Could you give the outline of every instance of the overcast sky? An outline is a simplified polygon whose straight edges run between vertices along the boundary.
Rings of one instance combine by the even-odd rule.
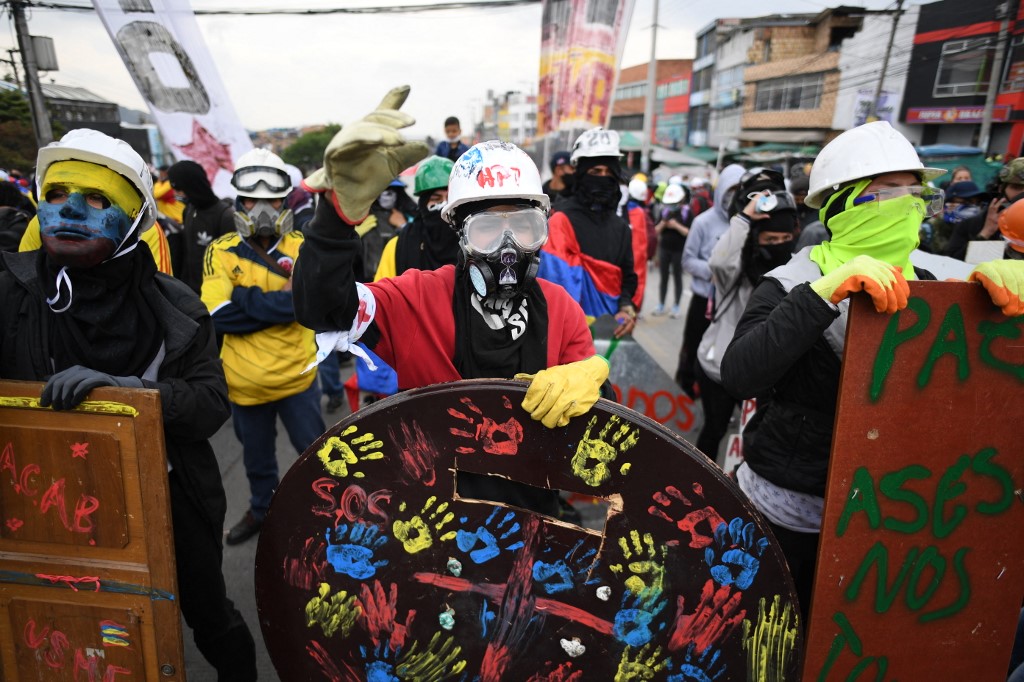
[[[478,118],[487,90],[535,92],[538,78],[541,4],[516,7],[436,11],[402,14],[302,16],[201,16],[196,19],[243,126],[251,130],[349,121],[373,109],[390,86],[411,84],[411,94],[404,108],[418,119],[409,136],[441,136],[444,117],[459,115],[467,132]],[[96,13],[34,9],[29,15],[30,33],[54,38],[60,70],[42,76],[59,84],[84,87],[125,107],[146,108]],[[816,13],[829,5],[813,0],[775,0],[767,5],[749,0],[661,0],[656,54],[659,59],[693,58],[695,32],[719,16],[757,16],[764,13]],[[635,0],[622,66],[646,63],[650,57],[653,0]],[[295,6],[292,0],[191,0],[195,9],[246,9]],[[307,7],[374,6],[415,3],[420,0],[302,0]],[[868,0],[855,4],[872,9],[893,7],[893,0]],[[3,50],[17,45],[8,13],[8,31],[0,44]]]

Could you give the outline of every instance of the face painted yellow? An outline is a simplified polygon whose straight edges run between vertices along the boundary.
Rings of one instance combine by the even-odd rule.
[[[112,205],[118,207],[130,218],[134,220],[142,206],[142,199],[132,184],[121,175],[106,167],[83,161],[69,160],[54,163],[48,169],[43,183],[41,199],[52,204],[62,204],[71,193],[81,193],[91,207],[99,209],[107,208]]]

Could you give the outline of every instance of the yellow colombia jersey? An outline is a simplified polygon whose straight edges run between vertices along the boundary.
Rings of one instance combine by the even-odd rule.
[[[293,322],[266,326],[255,331],[225,334],[221,354],[230,400],[239,405],[257,405],[281,399],[306,390],[316,378],[316,372],[301,373],[315,358],[315,332]],[[215,319],[227,320],[238,310],[233,310],[232,294],[237,287],[257,287],[264,292],[282,291],[288,280],[270,270],[265,262],[235,231],[217,239],[208,246],[204,259],[204,277],[201,293],[202,300]],[[267,253],[286,270],[291,271],[303,240],[301,232],[286,233]]]

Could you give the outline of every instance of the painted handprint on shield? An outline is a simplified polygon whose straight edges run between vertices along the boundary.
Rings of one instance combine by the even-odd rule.
[[[674,671],[675,666],[670,665],[669,670],[673,672],[666,678],[666,682],[713,682],[721,677],[726,672],[726,666],[724,660],[720,662],[721,650],[710,647],[701,652],[697,651],[692,643],[687,649],[683,659],[678,666],[678,672]]]
[[[782,602],[781,595],[773,595],[770,608],[765,597],[760,598],[756,623],[746,619],[743,624],[743,646],[747,653],[747,664],[748,678],[767,681],[782,680],[793,664],[799,632],[797,610],[791,602]]]
[[[623,652],[615,677],[614,682],[648,681],[654,679],[656,674],[664,670],[669,662],[662,658],[662,650],[660,646],[651,651],[650,645],[644,645],[636,652],[633,647],[627,647]]]
[[[337,573],[343,574],[362,581],[373,576],[377,569],[387,565],[387,560],[374,560],[374,553],[389,541],[387,536],[381,534],[378,527],[357,522],[349,526],[343,523],[332,531],[329,527],[326,531],[327,551],[327,559]]]
[[[325,470],[334,477],[345,478],[350,474],[356,478],[363,478],[365,473],[350,468],[364,461],[381,460],[385,455],[378,449],[383,446],[383,442],[379,440],[374,440],[374,434],[368,433],[354,437],[346,441],[344,438],[355,433],[357,426],[351,425],[339,435],[328,438],[317,452],[318,457],[324,465]]]
[[[580,539],[564,556],[551,563],[539,560],[534,563],[532,571],[534,580],[541,585],[544,591],[550,595],[573,589],[577,583],[588,585],[600,582],[598,577],[590,577],[598,566],[597,550],[593,548],[577,553],[585,541]]]
[[[497,505],[489,515],[484,524],[471,531],[464,528],[457,531],[456,543],[461,551],[469,553],[470,558],[477,564],[482,564],[496,557],[503,551],[512,551],[522,548],[524,544],[520,536],[520,526],[515,513]],[[468,517],[462,517],[459,522],[464,524],[468,521]]]
[[[364,669],[366,682],[400,682],[400,678],[395,673],[396,659],[396,651],[386,643],[382,643],[370,648],[360,644],[359,649],[365,665]]]
[[[633,595],[630,591],[626,591],[623,596],[620,609],[615,616],[613,626],[613,635],[619,640],[632,647],[638,647],[648,644],[658,631],[665,630],[666,622],[656,620],[658,616],[667,606],[667,599],[662,598],[661,591],[645,591],[638,595]]]
[[[742,593],[728,586],[715,587],[714,581],[709,579],[704,585],[700,602],[691,614],[685,614],[685,599],[681,596],[677,597],[677,611],[667,647],[673,652],[693,644],[698,652],[702,652],[728,636],[745,618],[746,610],[741,608]]]
[[[343,590],[330,596],[330,585],[326,583],[320,583],[317,595],[306,604],[305,611],[308,628],[319,624],[326,637],[330,637],[340,630],[341,637],[348,637],[360,614],[360,610],[354,595],[349,595]]]
[[[666,486],[663,491],[657,491],[651,496],[655,503],[648,508],[648,513],[656,517],[673,524],[680,530],[690,534],[689,547],[697,549],[707,547],[714,542],[713,532],[725,521],[713,506],[709,506],[693,509],[693,501],[673,486]],[[699,484],[693,483],[693,491],[699,497],[703,498],[703,490]],[[707,528],[707,534],[701,531],[701,525]],[[676,540],[666,544],[677,544]]]
[[[717,583],[724,586],[734,584],[737,589],[744,590],[750,587],[759,569],[760,563],[759,558],[770,543],[766,537],[755,539],[755,526],[753,522],[744,523],[742,518],[737,517],[728,523],[720,523],[714,532],[715,546],[710,546],[705,549],[705,561],[711,568],[710,573]]]
[[[477,452],[476,443],[485,453],[508,456],[517,454],[519,445],[523,442],[524,432],[521,423],[513,416],[500,423],[489,417],[485,416],[469,397],[460,398],[465,411],[454,408],[448,408],[448,414],[465,423],[448,429],[451,434],[473,441],[473,443],[457,447],[455,451],[463,455]],[[513,410],[513,404],[506,396],[502,396],[504,408]]]
[[[454,513],[448,512],[449,502],[443,502],[435,508],[437,496],[431,496],[426,501],[419,514],[415,515],[407,521],[396,519],[392,525],[392,530],[395,537],[402,542],[405,550],[411,555],[433,546],[434,536],[432,530],[438,533],[454,519]],[[453,539],[456,535],[453,530],[440,535],[439,540],[443,542]],[[399,506],[399,513],[405,512],[407,505],[403,501]]]
[[[359,607],[359,622],[369,635],[375,646],[384,641],[389,642],[392,649],[401,649],[404,645],[406,635],[416,614],[416,609],[411,609],[407,612],[404,623],[399,622],[397,605],[398,595],[398,586],[391,582],[389,592],[385,595],[384,587],[379,580],[373,580],[373,589],[365,583],[361,585],[359,598],[357,603]]]
[[[401,464],[401,475],[404,480],[411,483],[421,483],[428,487],[433,487],[436,481],[435,461],[439,454],[437,447],[416,421],[412,420],[411,426],[405,422],[400,423],[400,433],[393,428],[388,429],[391,440],[399,446],[399,456]]]
[[[664,590],[665,558],[667,551],[664,546],[657,548],[650,533],[641,534],[634,529],[629,535],[629,539],[620,536],[618,543],[625,562],[608,567],[618,576],[627,568],[630,574],[624,581],[626,588],[635,595],[647,594],[660,596]]]
[[[608,480],[612,474],[611,467],[619,454],[624,453],[637,444],[639,436],[639,429],[632,428],[630,424],[621,424],[621,418],[612,415],[595,439],[590,436],[598,421],[598,416],[591,417],[584,433],[579,442],[571,463],[573,473],[588,485],[596,487]],[[619,469],[619,474],[628,475],[630,463],[624,463]]]
[[[408,682],[429,682],[440,681],[452,678],[465,670],[468,661],[461,658],[461,647],[456,644],[452,636],[442,637],[442,633],[436,631],[424,649],[419,650],[419,642],[414,642],[410,648],[402,654],[401,659],[395,670],[399,679]]]

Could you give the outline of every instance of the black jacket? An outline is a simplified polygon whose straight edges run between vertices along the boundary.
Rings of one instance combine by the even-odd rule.
[[[197,209],[192,203],[186,206],[183,216],[183,229],[177,233],[168,235],[168,245],[175,277],[186,283],[198,295],[201,291],[203,276],[203,264],[207,246],[216,239],[235,230],[234,217],[235,209],[230,199],[223,199],[204,209]]]
[[[779,282],[769,276],[762,279],[752,294],[722,361],[722,383],[729,392],[740,399],[758,398],[758,413],[744,432],[744,457],[749,467],[762,477],[781,487],[820,496],[824,495],[839,386],[841,359],[822,335],[840,314],[806,283],[795,286],[788,294]],[[934,280],[932,273],[915,268],[917,279]]]
[[[167,459],[184,482],[186,490],[219,534],[226,510],[226,500],[217,461],[208,440],[224,423],[230,414],[227,392],[211,319],[200,299],[185,285],[174,278],[158,273],[155,278],[159,297],[152,301],[164,331],[165,356],[155,382],[143,380],[146,387],[160,390]],[[0,254],[4,262],[0,280],[0,378],[40,382],[52,374],[50,358],[48,320],[50,314],[42,285],[37,276],[37,260],[46,257],[44,250]]]

